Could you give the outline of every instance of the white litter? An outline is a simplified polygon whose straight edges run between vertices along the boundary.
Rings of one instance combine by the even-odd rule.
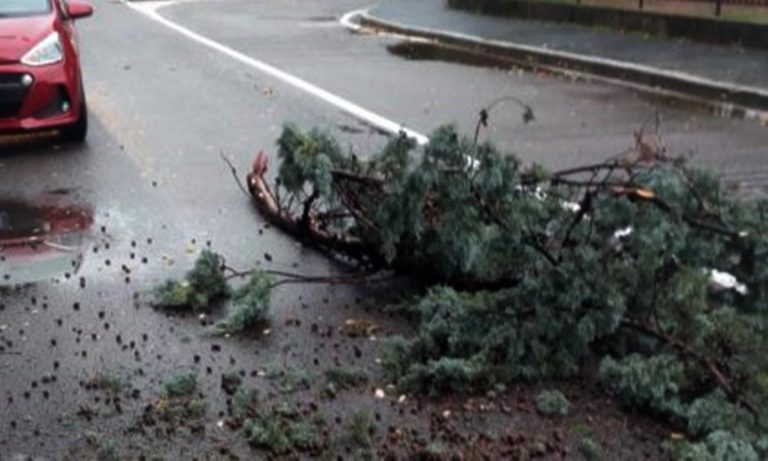
[[[714,269],[710,269],[710,283],[714,288],[722,290],[732,290],[742,295],[746,295],[748,292],[746,285],[738,281],[738,279],[732,274]]]

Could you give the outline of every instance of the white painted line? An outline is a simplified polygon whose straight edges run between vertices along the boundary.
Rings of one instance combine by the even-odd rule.
[[[360,33],[371,29],[362,26],[354,21],[357,16],[370,18],[368,11],[376,5],[363,9],[359,9],[351,11],[345,14],[340,18],[339,22],[342,26],[355,33]],[[387,37],[407,41],[414,43],[437,43],[436,40],[429,39],[411,35],[400,34],[392,32],[380,31],[375,31],[376,35],[382,37]]]
[[[200,44],[219,52],[242,63],[282,81],[324,101],[383,131],[396,135],[402,132],[422,145],[427,143],[429,139],[424,135],[379,115],[308,82],[264,62],[251,57],[175,23],[165,18],[158,13],[159,8],[179,3],[175,1],[152,1],[138,3],[130,2],[126,3],[128,7]]]
[[[342,16],[339,21],[341,25],[352,31],[359,31],[363,28],[358,24],[354,23],[352,19],[357,16],[367,13],[368,9],[357,9],[359,10],[354,10],[347,13]]]

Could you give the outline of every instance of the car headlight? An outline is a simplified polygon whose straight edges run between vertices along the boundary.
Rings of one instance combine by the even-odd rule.
[[[21,62],[26,65],[33,66],[42,66],[57,63],[63,59],[63,47],[58,32],[53,32],[41,41],[22,57]]]

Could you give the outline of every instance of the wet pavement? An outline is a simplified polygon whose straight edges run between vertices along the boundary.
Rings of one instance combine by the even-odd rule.
[[[426,408],[413,397],[400,405],[398,395],[374,399],[374,389],[387,387],[377,360],[380,351],[378,338],[347,338],[337,328],[352,317],[377,323],[380,337],[407,330],[407,325],[381,309],[397,287],[286,287],[275,294],[272,331],[258,338],[226,338],[213,334],[212,323],[226,314],[223,307],[207,315],[170,315],[150,307],[151,287],[188,269],[201,249],[210,247],[222,253],[232,267],[247,268],[256,265],[312,275],[348,270],[266,225],[237,186],[219,155],[227,155],[243,175],[254,154],[263,149],[274,159],[274,143],[285,120],[324,127],[361,155],[386,141],[384,134],[299,90],[202,47],[113,1],[96,1],[97,15],[81,24],[85,72],[93,127],[84,146],[64,145],[50,135],[0,140],[0,270],[22,283],[0,287],[0,461],[24,454],[51,459],[92,459],[108,438],[126,458],[155,454],[171,459],[223,459],[230,452],[253,456],[239,432],[223,430],[218,424],[227,414],[231,398],[220,389],[222,375],[235,372],[268,399],[288,399],[278,385],[264,377],[268,367],[297,367],[309,376],[311,386],[291,394],[290,399],[342,427],[349,419],[349,407],[375,412],[382,426],[409,425],[422,436],[429,435],[431,416],[450,409],[458,415],[463,402],[449,399]],[[274,65],[385,116],[425,133],[448,121],[471,133],[479,107],[502,95],[513,94],[534,106],[537,122],[524,127],[514,109],[492,114],[490,137],[525,160],[558,167],[602,159],[631,145],[632,133],[658,108],[663,114],[664,132],[672,151],[698,150],[697,161],[728,171],[750,187],[761,190],[768,182],[763,156],[768,132],[755,124],[722,118],[612,86],[567,80],[443,54],[433,55],[388,37],[352,34],[334,21],[347,11],[367,5],[360,0],[235,2],[190,2],[166,8],[162,14],[200,33]],[[161,438],[131,430],[145,407],[158,399],[164,381],[183,372],[196,373],[206,396],[205,438],[187,430],[178,438]],[[320,399],[318,386],[328,367],[364,368],[371,385],[346,393],[342,403]],[[596,424],[619,424],[625,417],[611,401],[574,396],[575,415],[559,426],[580,425],[582,416],[604,408],[606,417]],[[639,452],[657,450],[656,437],[646,421],[632,419],[613,443],[614,451],[630,441]],[[548,423],[523,410],[514,416],[488,416],[490,430],[549,431]],[[120,399],[88,384],[105,375],[128,383]],[[534,389],[510,396],[512,406],[524,406]],[[45,265],[19,251],[10,256],[12,244],[40,254]],[[388,429],[380,428],[376,441],[382,444]],[[475,429],[474,415],[460,423]]]
[[[696,161],[728,174],[739,174],[748,189],[762,188],[762,180],[755,176],[766,170],[763,160],[768,133],[759,123],[733,120],[690,107],[687,103],[633,91],[621,87],[540,73],[530,73],[507,63],[485,67],[464,64],[468,58],[437,52],[441,59],[394,59],[388,48],[402,43],[394,37],[351,34],[338,24],[329,23],[324,27],[306,27],[308,18],[333,15],[338,18],[348,11],[369,6],[364,2],[349,0],[321,4],[310,3],[297,10],[291,2],[251,2],[243,0],[229,0],[225,10],[216,2],[199,2],[177,5],[161,10],[165,16],[207,37],[262,60],[425,134],[444,123],[454,123],[464,132],[473,133],[480,108],[502,96],[512,95],[532,105],[538,122],[523,127],[520,109],[506,105],[492,115],[488,136],[502,148],[529,162],[537,161],[551,168],[564,168],[618,154],[632,145],[632,132],[640,128],[658,109],[662,120],[662,133],[669,152],[676,154],[695,154]]]
[[[88,209],[65,203],[52,197],[44,203],[29,203],[13,201],[0,201],[0,286],[13,286],[46,281],[68,279],[75,276],[81,265],[92,221],[92,212]],[[51,195],[67,194],[65,190],[51,191]]]
[[[444,0],[389,0],[374,7],[369,13],[374,17],[412,27],[454,32],[491,40],[507,41],[516,44],[527,45],[650,66],[673,71],[678,71],[723,82],[764,88],[768,88],[768,77],[760,70],[768,67],[768,50],[735,46],[695,43],[685,40],[673,40],[648,36],[638,33],[625,33],[572,24],[538,21],[528,21],[474,14],[448,8]]]

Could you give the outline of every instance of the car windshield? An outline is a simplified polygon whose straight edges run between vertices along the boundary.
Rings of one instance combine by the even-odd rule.
[[[13,16],[23,16],[43,13],[49,11],[49,0],[0,0],[0,17]]]

